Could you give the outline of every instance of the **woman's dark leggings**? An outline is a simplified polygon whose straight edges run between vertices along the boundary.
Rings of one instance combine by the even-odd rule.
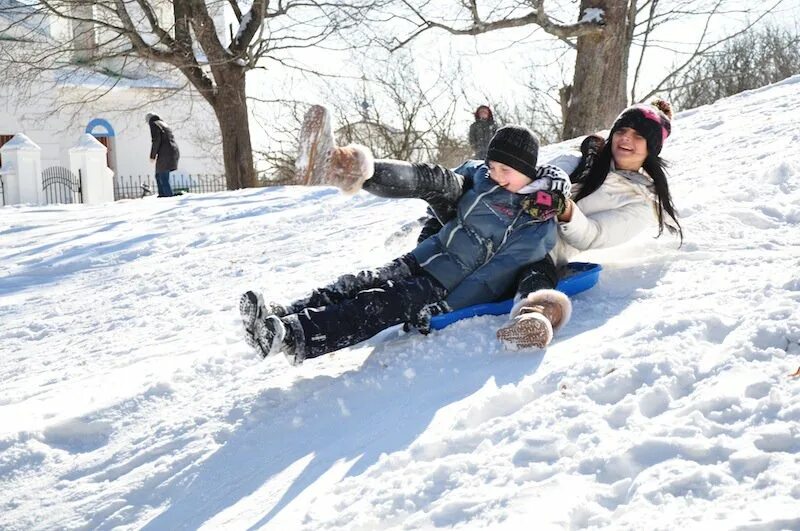
[[[548,254],[544,259],[528,266],[522,271],[518,277],[517,290],[517,295],[523,298],[535,291],[543,289],[555,289],[558,282],[559,277],[557,269],[551,257]]]

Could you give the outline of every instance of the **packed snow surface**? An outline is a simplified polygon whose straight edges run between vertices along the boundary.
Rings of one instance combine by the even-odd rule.
[[[4,530],[55,529],[544,529],[800,529],[800,378],[790,376],[800,365],[800,127],[800,76],[678,115],[662,156],[671,161],[670,181],[685,233],[684,243],[651,230],[624,246],[583,257],[604,263],[599,285],[574,298],[574,316],[547,351],[506,352],[493,336],[505,318],[480,316],[423,337],[412,333],[386,341],[384,336],[293,368],[280,356],[262,361],[243,341],[237,310],[239,294],[248,289],[262,289],[272,301],[289,301],[343,274],[382,264],[412,248],[417,229],[412,222],[426,210],[421,200],[382,200],[363,192],[348,198],[329,188],[280,187],[97,205],[6,206],[0,210],[0,523]],[[573,142],[543,150],[540,161],[562,148]]]

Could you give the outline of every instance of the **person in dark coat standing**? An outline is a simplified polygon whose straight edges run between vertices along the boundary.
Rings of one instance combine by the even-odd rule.
[[[157,115],[151,113],[147,113],[146,120],[149,125],[151,134],[151,140],[150,161],[155,163],[155,175],[158,191],[158,197],[169,197],[173,195],[169,178],[171,172],[177,169],[180,153],[172,131],[164,121]]]
[[[485,105],[480,105],[474,113],[475,121],[470,125],[468,137],[470,145],[473,149],[474,159],[481,160],[485,160],[486,158],[489,142],[497,130],[497,126],[494,120],[493,114],[490,108]]]

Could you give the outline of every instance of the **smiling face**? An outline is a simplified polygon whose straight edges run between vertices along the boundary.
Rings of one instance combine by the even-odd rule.
[[[639,132],[632,128],[628,127],[623,127],[613,133],[612,140],[612,156],[617,169],[633,171],[638,171],[642,166],[648,154],[646,140]]]
[[[531,183],[532,179],[515,169],[505,164],[490,160],[488,163],[489,169],[489,175],[492,180],[502,187],[511,192],[516,193],[525,186]]]

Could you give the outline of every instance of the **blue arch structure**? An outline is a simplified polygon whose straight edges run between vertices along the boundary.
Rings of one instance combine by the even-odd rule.
[[[99,118],[95,118],[88,123],[86,127],[85,132],[96,137],[114,137],[115,133],[113,128],[107,120]],[[100,129],[102,130],[95,130]]]

